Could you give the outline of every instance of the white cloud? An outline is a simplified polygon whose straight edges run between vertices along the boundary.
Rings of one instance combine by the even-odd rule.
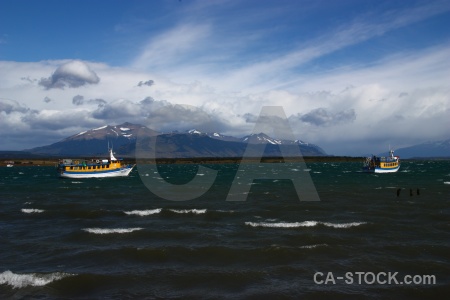
[[[39,82],[39,84],[47,89],[58,88],[62,89],[67,86],[68,87],[74,88],[82,86],[86,84],[95,84],[99,83],[100,79],[97,75],[85,62],[79,61],[70,61],[58,67],[55,71],[50,77],[46,78],[42,78]]]
[[[249,93],[218,90],[201,82],[177,83],[158,77],[157,84],[148,89],[136,87],[141,78],[156,78],[153,73],[113,67],[103,64],[90,63],[103,79],[98,84],[78,87],[75,94],[72,89],[43,89],[34,81],[22,81],[22,77],[36,78],[62,62],[14,63],[15,67],[11,66],[9,74],[0,73],[1,92],[4,97],[0,99],[0,136],[10,136],[4,141],[21,149],[56,141],[80,131],[108,124],[118,124],[126,121],[144,124],[163,131],[188,129],[202,126],[233,135],[242,136],[251,132],[254,124],[246,117],[250,114],[257,117],[263,105],[282,105],[296,136],[300,139],[318,144],[331,154],[359,154],[369,152],[368,147],[375,153],[383,151],[389,143],[398,147],[425,140],[442,139],[448,136],[448,118],[450,110],[450,93],[445,74],[450,74],[450,65],[445,55],[445,45],[410,55],[396,55],[373,64],[369,67],[360,67],[353,69],[338,69],[325,74],[316,74],[306,81],[288,85],[281,89]],[[33,134],[33,139],[22,138],[21,148],[18,138]],[[434,81],[429,74],[438,74]],[[51,99],[49,103],[41,100],[46,98]],[[36,140],[38,135],[42,137],[42,141]],[[13,134],[15,141],[10,140]]]
[[[139,53],[128,66],[111,66],[104,63],[66,60],[53,60],[32,63],[0,62],[0,111],[0,136],[22,137],[30,135],[54,142],[64,136],[94,127],[125,122],[142,123],[163,131],[205,126],[224,133],[241,136],[251,132],[262,105],[279,105],[283,107],[296,136],[300,139],[320,145],[329,153],[358,155],[372,149],[376,153],[386,149],[386,143],[401,146],[426,140],[448,138],[450,104],[448,79],[450,74],[449,44],[444,42],[433,47],[409,52],[400,47],[392,47],[396,52],[365,64],[361,63],[334,65],[334,69],[324,67],[307,72],[302,68],[338,51],[386,34],[449,9],[446,5],[426,4],[379,15],[367,15],[336,27],[309,40],[294,41],[279,51],[271,51],[277,47],[270,40],[271,35],[261,30],[254,34],[235,32],[226,36],[227,27],[213,18],[181,18],[176,25],[151,37],[147,37]],[[37,141],[23,138],[22,144],[31,147]],[[196,10],[208,16],[198,2]],[[16,138],[13,144],[20,148],[20,141]],[[236,28],[245,21],[236,19]]]
[[[150,39],[144,46],[139,56],[133,61],[132,66],[137,69],[145,69],[149,70],[165,68],[169,66],[174,67],[180,64],[189,63],[189,57],[193,55],[199,49],[198,44],[200,41],[208,36],[211,27],[206,24],[201,24],[197,25],[193,24],[182,24],[177,26],[176,26],[170,30]]]

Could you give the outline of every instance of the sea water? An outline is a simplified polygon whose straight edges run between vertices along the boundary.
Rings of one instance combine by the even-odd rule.
[[[284,299],[313,298],[439,298],[450,293],[450,161],[404,161],[399,172],[391,174],[368,174],[360,172],[361,164],[349,162],[308,163],[306,169],[291,163],[295,172],[309,172],[320,199],[314,202],[301,201],[291,180],[254,180],[245,201],[226,201],[232,183],[236,180],[237,164],[217,164],[203,165],[218,171],[214,184],[204,195],[190,201],[170,201],[157,197],[142,182],[139,176],[156,176],[152,174],[141,174],[135,169],[129,177],[79,180],[57,178],[53,167],[26,167],[0,168],[0,297],[16,299],[92,298],[115,299],[131,298],[258,299],[266,297]],[[196,176],[198,165],[159,165],[160,175],[173,184],[186,184]],[[435,280],[424,282],[422,275]]]

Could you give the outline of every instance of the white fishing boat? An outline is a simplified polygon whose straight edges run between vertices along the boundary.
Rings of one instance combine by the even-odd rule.
[[[376,173],[392,173],[397,172],[400,168],[400,159],[398,156],[394,156],[394,151],[390,149],[389,153],[389,157],[376,157],[378,156],[367,157],[364,163],[363,168],[363,172]]]
[[[128,176],[131,172],[135,165],[130,164],[124,165],[122,159],[116,159],[113,153],[112,148],[108,151],[110,155],[109,159],[93,159],[89,160],[77,159],[63,159],[58,163],[57,168],[58,176],[62,178],[72,178],[76,179],[89,178],[122,177]]]

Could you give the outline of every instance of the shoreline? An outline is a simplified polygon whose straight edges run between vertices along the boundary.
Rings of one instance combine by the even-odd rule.
[[[288,158],[279,157],[246,158],[246,161],[253,163],[261,162],[266,163],[299,162],[303,161],[307,163],[310,162],[360,162],[365,158],[361,157],[335,156],[307,156],[305,157],[286,157]],[[156,164],[217,164],[236,163],[240,163],[243,157],[201,157],[199,158],[156,158]],[[0,167],[6,167],[7,162],[14,162],[14,166],[56,166],[61,158],[44,158],[34,159],[14,158],[10,158],[1,162]],[[123,162],[127,164],[136,164],[136,158],[123,158]],[[139,163],[154,163],[149,159],[139,159]],[[86,157],[86,159],[91,159],[94,157]]]
[[[257,163],[261,162],[266,163],[301,162],[309,163],[326,162],[363,162],[366,157],[336,156],[306,156],[304,157],[274,157],[252,158],[246,158],[246,161],[250,163]],[[156,164],[223,164],[232,163],[236,164],[241,162],[242,157],[201,157],[197,158],[156,158]],[[6,167],[6,164],[10,162],[14,162],[14,166],[56,166],[61,158],[53,158],[35,158],[31,159],[21,158],[9,158],[4,160],[0,160],[0,167]],[[427,158],[414,158],[404,159],[401,161],[439,160],[449,160],[450,158],[436,158],[431,157]],[[125,157],[122,161],[126,164],[136,164],[136,158]],[[147,159],[138,159],[139,163],[154,163],[154,161]],[[87,157],[84,159],[97,159],[97,157]]]

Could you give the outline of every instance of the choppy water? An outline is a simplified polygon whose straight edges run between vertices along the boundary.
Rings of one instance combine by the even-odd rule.
[[[76,180],[56,178],[54,167],[26,167],[0,168],[0,294],[2,299],[102,298],[107,299],[150,298],[247,298],[277,298],[281,299],[316,298],[421,298],[442,297],[450,294],[450,161],[404,161],[400,172],[393,174],[365,174],[359,172],[361,163],[308,163],[308,170],[298,168],[298,172],[309,172],[320,196],[320,202],[300,202],[290,180],[261,180],[254,182],[245,202],[229,202],[226,198],[238,166],[234,164],[207,165],[219,171],[213,188],[196,200],[176,202],[158,198],[144,186],[136,169],[126,178]],[[400,284],[374,281],[368,272],[376,274],[399,272],[395,279],[401,283],[405,275],[434,275],[436,284]],[[171,181],[181,183],[195,176],[196,165],[164,165],[159,168]],[[338,279],[326,281],[329,272],[338,278],[352,271],[353,283]],[[357,272],[365,272],[359,284]]]

